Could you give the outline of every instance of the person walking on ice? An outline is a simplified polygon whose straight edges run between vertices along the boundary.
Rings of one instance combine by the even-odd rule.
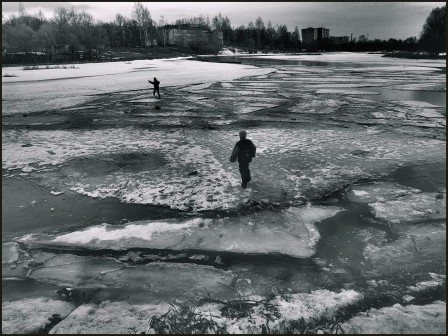
[[[157,92],[159,100],[161,97],[159,91],[159,86],[160,82],[155,78],[157,77],[154,77],[154,81],[152,81],[148,80],[148,82],[154,85],[154,86],[153,96],[155,96],[156,92]]]
[[[250,180],[251,182],[251,177],[249,168],[249,164],[255,156],[256,152],[256,147],[251,140],[247,139],[246,140],[247,132],[243,130],[239,132],[240,140],[236,143],[230,158],[230,162],[235,162],[238,157],[239,169],[241,176],[242,182],[241,187],[246,190],[247,184]]]

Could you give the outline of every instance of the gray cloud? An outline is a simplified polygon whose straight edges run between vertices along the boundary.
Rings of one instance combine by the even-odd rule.
[[[96,7],[90,5],[93,3],[83,3],[61,2],[22,2],[26,12],[30,14],[33,14],[41,10],[45,12],[53,12],[55,8],[60,7],[69,7],[69,8],[73,7],[80,10],[84,10],[88,12]],[[2,2],[2,14],[17,14],[18,12],[20,2]],[[90,14],[95,15],[93,12]]]

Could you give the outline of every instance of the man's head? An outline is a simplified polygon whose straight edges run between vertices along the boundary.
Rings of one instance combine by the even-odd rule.
[[[243,130],[239,132],[239,136],[241,140],[246,139],[247,132]]]
[[[155,82],[157,80],[155,76],[154,78]]]

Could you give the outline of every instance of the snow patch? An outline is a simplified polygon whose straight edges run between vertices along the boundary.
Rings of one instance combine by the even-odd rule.
[[[41,297],[41,298],[26,299],[15,301],[2,301],[2,334],[36,334],[43,331],[41,330],[51,323],[50,319],[55,314],[59,315],[63,320],[74,308],[74,305],[70,302],[50,300],[50,299]]]
[[[368,91],[345,90],[337,89],[320,89],[315,92],[315,93],[320,94],[337,94],[356,95],[379,95],[379,93],[378,92]]]
[[[137,238],[147,240],[151,240],[152,235],[157,232],[158,233],[195,227],[199,227],[200,224],[204,224],[204,219],[196,218],[180,224],[171,224],[167,222],[159,221],[144,225],[132,224],[118,227],[105,224],[92,227],[82,231],[77,231],[56,237],[53,241],[56,242],[62,242],[72,244],[87,244],[100,241],[110,241],[131,238]]]
[[[430,304],[422,306],[413,305],[403,306],[396,304],[391,307],[387,307],[379,309],[371,309],[367,312],[360,313],[343,324],[342,327],[345,333],[352,334],[446,334],[446,303],[442,301],[436,301]]]

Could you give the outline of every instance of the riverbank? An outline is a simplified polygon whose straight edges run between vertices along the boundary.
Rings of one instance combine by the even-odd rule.
[[[121,48],[107,49],[103,51],[101,59],[95,60],[64,60],[40,62],[29,62],[12,64],[6,64],[2,63],[2,68],[15,67],[19,66],[26,67],[30,67],[35,66],[44,67],[47,65],[69,65],[91,63],[119,62],[124,61],[146,60],[163,59],[182,57],[194,55],[194,53],[187,52],[175,47],[166,46],[165,48],[157,46],[146,48]]]
[[[78,64],[128,61],[143,60],[165,59],[190,56],[195,57],[206,54],[208,55],[217,54],[226,56],[239,55],[269,54],[274,55],[292,55],[301,56],[320,55],[330,53],[325,51],[317,52],[301,52],[267,51],[263,52],[256,50],[246,50],[230,47],[225,47],[220,50],[216,49],[205,49],[201,52],[187,51],[175,46],[168,46],[164,47],[156,46],[145,48],[121,48],[107,49],[103,51],[103,56],[98,60],[82,60],[34,62],[29,62],[13,64],[8,64],[2,63],[2,68],[15,67],[19,66],[31,68],[34,67],[43,67],[52,65],[67,66]],[[380,51],[376,52],[367,52],[369,54],[380,54],[384,57],[388,57],[408,59],[424,59],[431,60],[446,59],[446,54],[434,55],[427,52],[413,52],[397,51],[391,52]],[[360,51],[358,52],[361,54],[366,52]],[[330,52],[335,54],[335,51]]]
[[[440,54],[436,55],[426,52],[402,52],[398,51],[396,52],[382,52],[385,54],[381,57],[405,58],[403,59],[420,59],[435,60],[446,59],[446,53],[444,54]]]

